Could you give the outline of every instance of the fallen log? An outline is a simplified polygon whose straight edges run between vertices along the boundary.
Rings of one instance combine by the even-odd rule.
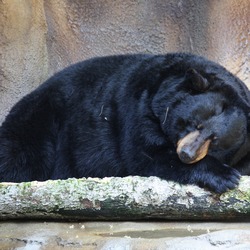
[[[151,219],[180,220],[237,220],[241,219],[246,220],[250,218],[250,177],[243,176],[238,188],[227,192],[221,195],[218,195],[193,185],[182,185],[169,181],[162,180],[156,177],[133,177],[129,176],[124,178],[113,178],[115,177],[101,179],[95,178],[89,178],[61,180],[51,180],[43,182],[9,183],[0,183],[0,220],[17,219],[72,220],[128,220]]]

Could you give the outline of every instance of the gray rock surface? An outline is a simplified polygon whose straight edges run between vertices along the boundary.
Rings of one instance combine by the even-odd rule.
[[[0,250],[15,249],[21,250],[66,249],[81,249],[92,250],[96,249],[105,250],[162,250],[166,249],[177,250],[193,250],[224,249],[245,250],[250,249],[250,223],[206,223],[184,222],[180,223],[162,222],[83,222],[79,223],[31,222],[2,222],[0,225]]]

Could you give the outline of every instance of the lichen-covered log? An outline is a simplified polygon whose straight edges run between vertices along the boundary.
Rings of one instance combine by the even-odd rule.
[[[78,219],[91,220],[125,220],[148,219],[193,220],[226,220],[231,219],[250,218],[250,177],[242,177],[239,187],[222,195],[218,195],[192,185],[182,185],[172,182],[168,182],[155,177],[135,177],[98,179],[98,178],[58,180],[54,181],[21,183],[0,183],[0,220],[13,219],[64,219],[74,220]]]

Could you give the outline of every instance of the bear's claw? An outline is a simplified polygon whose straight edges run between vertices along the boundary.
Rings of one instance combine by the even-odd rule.
[[[223,193],[229,190],[231,190],[237,187],[239,183],[241,176],[239,172],[237,170],[227,166],[224,166],[224,173],[219,175],[214,175],[207,179],[208,180],[206,184],[204,185],[206,186],[211,190],[217,193]]]

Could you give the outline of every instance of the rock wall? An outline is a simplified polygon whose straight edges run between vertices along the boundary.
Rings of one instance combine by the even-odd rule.
[[[38,85],[48,76],[48,60],[46,40],[48,30],[44,12],[43,1],[29,0],[25,0],[21,1],[17,0],[6,0],[0,1],[0,124],[3,117],[13,104],[25,94]]]
[[[162,53],[177,51],[183,51],[190,52],[205,56],[220,63],[238,76],[250,87],[249,69],[250,49],[250,0],[164,0],[127,1],[119,0],[115,1],[107,0],[55,0],[51,1],[47,0],[40,1],[32,0],[0,0],[0,7],[0,119],[0,123],[12,105],[19,99],[37,86],[56,71],[74,62],[95,56],[135,52]]]

